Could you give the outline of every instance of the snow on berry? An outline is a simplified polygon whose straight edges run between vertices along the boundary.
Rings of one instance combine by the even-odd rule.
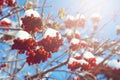
[[[86,16],[82,15],[78,14],[78,16],[77,14],[75,18],[76,22],[76,26],[79,27],[84,27],[86,22],[85,17]]]
[[[74,77],[73,80],[81,80],[80,77]]]
[[[58,34],[59,39],[61,39],[61,36],[59,32],[58,31],[51,28],[48,28],[45,33],[43,37],[43,38],[47,38],[47,36],[52,37],[56,37],[57,36],[57,32]]]
[[[73,30],[71,29],[65,29],[64,35],[65,34],[67,36],[71,36],[73,34]]]
[[[79,31],[77,29],[75,32],[75,38],[80,39],[81,37],[81,35]]]
[[[22,31],[22,30],[18,32],[15,36],[14,42],[12,46],[12,49],[16,49],[19,50],[19,53],[24,53],[25,50],[29,50],[28,51],[32,49],[35,49],[37,44],[35,40],[32,38],[30,34],[25,31]]]
[[[68,63],[68,68],[72,70],[74,70],[80,68],[80,70],[86,70],[90,68],[90,66],[87,61],[86,61],[83,59],[78,60],[74,58],[70,58],[69,62]]]
[[[70,42],[70,47],[68,47],[74,51],[80,49],[81,45],[80,44],[80,40],[75,38],[73,38]]]
[[[76,60],[76,59],[71,57],[69,60],[68,64],[72,64],[74,60],[75,61],[78,62],[78,60]]]
[[[77,62],[81,64],[88,64],[88,62],[83,59],[78,60],[74,58],[70,58],[69,62],[68,63],[68,64],[72,64],[73,62]]]
[[[0,22],[0,26],[11,26],[12,25],[12,21],[10,19],[6,18],[2,19]]]
[[[83,41],[80,41],[81,46],[82,48],[86,48],[88,45],[88,43],[87,42],[82,40]]]
[[[67,28],[71,28],[75,26],[74,17],[70,15],[67,15],[64,23],[65,23],[65,24]]]
[[[15,5],[15,0],[7,0],[5,1],[7,5],[7,6],[12,7],[16,6]]]
[[[65,19],[66,20],[74,20],[75,18],[71,15],[67,15]]]
[[[110,60],[107,62],[107,66],[112,68],[113,69],[120,69],[120,62],[117,60]]]
[[[87,51],[86,50],[83,54],[83,57],[87,59],[91,58],[95,58],[95,57],[91,52]]]
[[[19,38],[22,39],[28,39],[33,37],[27,32],[25,31],[20,30],[22,31],[18,31],[16,35],[15,34],[15,39]]]
[[[28,9],[30,10],[26,10],[24,14],[24,16],[28,16],[31,17],[31,15],[35,17],[40,17],[39,13],[36,11],[32,9]]]
[[[80,39],[81,37],[80,33],[77,29],[75,32],[71,29],[65,29],[64,35],[66,35],[64,36],[68,38],[66,39],[70,42],[73,37],[73,34],[75,34],[75,38]]]
[[[93,67],[97,65],[95,56],[90,52],[89,51],[85,51],[83,54],[83,58],[92,66],[90,67],[94,66]]]
[[[93,15],[92,13],[91,19],[93,23],[99,23],[101,19],[101,17],[98,13],[94,13]]]
[[[88,64],[88,62],[83,59],[79,60],[79,63],[83,65],[84,64]]]
[[[118,36],[120,33],[120,25],[117,25],[116,28],[116,32]]]
[[[61,37],[61,34],[57,31],[53,29],[49,28],[48,28],[44,34],[42,40],[41,40],[37,43],[40,43],[38,44],[44,47],[46,51],[51,52],[53,53],[58,51],[60,46],[64,45],[63,44],[63,41]]]
[[[96,57],[96,63],[99,64],[104,60],[102,57]]]
[[[71,44],[79,44],[80,42],[80,40],[75,38],[73,38],[70,43]]]

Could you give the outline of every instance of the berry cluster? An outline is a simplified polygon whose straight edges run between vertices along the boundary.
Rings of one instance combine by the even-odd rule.
[[[15,7],[16,3],[15,0],[0,0],[0,16],[2,13],[2,8],[6,5],[8,7]]]
[[[92,66],[96,66],[97,64],[96,63],[96,59],[94,58],[87,58],[89,59],[84,59],[90,64],[91,68]]]
[[[12,7],[14,7],[16,3],[15,4],[15,0],[7,0],[5,1],[7,5],[7,6]]]
[[[117,80],[120,79],[119,73],[120,75],[120,69],[112,69],[109,67],[108,66],[106,71],[105,69],[104,75],[109,79],[107,80],[111,79],[111,76],[113,80]],[[101,70],[101,72],[102,72],[102,71]],[[113,75],[113,73],[114,73],[114,74]]]
[[[0,6],[3,6],[4,4],[4,0],[0,0]]]
[[[12,45],[12,49],[16,49],[19,50],[20,55],[22,52],[23,54],[25,50],[31,51],[29,50],[34,49],[35,49],[37,44],[34,39],[31,38],[27,39],[22,39],[18,38],[14,40],[14,44]]]
[[[63,43],[62,42],[61,36],[56,30],[52,29],[48,29],[44,35],[42,39],[43,40],[38,41],[38,42],[34,39],[33,39],[31,35],[25,31],[20,31],[16,34],[15,38],[14,43],[12,46],[12,49],[17,49],[19,52],[19,54],[26,53],[27,58],[26,61],[29,65],[37,64],[41,62],[41,61],[44,62],[49,58],[51,58],[51,52],[57,52],[59,48]],[[50,35],[49,32],[53,32],[54,33]]]
[[[78,60],[74,59],[76,60],[71,63],[68,63],[68,68],[72,70],[72,71],[76,69],[80,69],[80,71],[87,70],[91,69],[90,63],[89,65],[85,60],[81,59],[82,60]]]
[[[7,26],[8,27],[12,26],[12,23],[10,19],[6,18],[2,19],[0,22],[0,26],[2,27]]]
[[[81,39],[81,35],[80,35],[79,31],[76,30],[75,32],[71,29],[66,29],[65,32],[65,36],[67,39],[69,43],[73,38],[80,39]]]
[[[74,20],[69,19],[65,21],[65,25],[67,28],[71,28],[75,26],[75,24],[76,24]]]
[[[24,28],[22,29],[30,33],[34,33],[40,31],[42,28],[42,21],[40,17],[34,17],[34,15],[30,15],[32,16],[26,16],[23,18],[22,19],[22,26],[20,27]]]
[[[48,34],[47,37],[42,39],[42,40],[38,42],[38,44],[43,46],[46,51],[51,52],[53,53],[58,51],[60,46],[63,45],[63,40],[61,38],[60,40],[59,33],[58,34],[57,32],[55,37],[50,37]]]
[[[74,78],[72,79],[74,80],[81,80],[80,77],[76,77]]]
[[[80,63],[79,63],[75,61],[74,60],[72,64],[68,64],[68,68],[72,70],[72,71],[80,67],[81,66]]]
[[[80,49],[81,44],[80,43],[76,44],[71,43],[70,47],[68,47],[74,51]]]
[[[49,58],[51,58],[51,54],[49,52],[45,51],[46,50],[42,47],[41,47],[35,51],[28,51],[26,54],[28,55],[27,60],[26,62],[30,65],[35,64],[39,64],[41,61],[44,62]]]
[[[70,43],[71,43],[69,48],[73,50],[73,51],[78,50],[81,48],[86,48],[87,47],[87,43],[85,41],[81,41],[81,42],[77,39],[75,39],[73,38]]]
[[[29,65],[36,64],[40,63],[41,61],[44,62],[49,58],[51,57],[51,54],[48,52],[41,46],[37,49],[38,45],[37,47],[37,44],[34,39],[31,38],[27,39],[22,39],[18,38],[14,40],[14,44],[12,45],[12,49],[16,49],[19,50],[19,54],[21,54],[25,52],[26,50],[27,60],[26,61]]]
[[[68,64],[68,68],[72,70],[79,69],[80,71],[89,70],[93,68],[95,65],[96,67],[96,59],[91,55],[93,54],[87,53],[87,56],[90,56],[88,57],[86,57],[86,54],[85,52],[83,55],[78,54],[80,53],[75,53],[74,57],[72,58],[70,58],[70,60]],[[85,55],[84,56],[84,54],[85,54]]]
[[[4,6],[4,4],[6,3],[8,7],[14,7],[16,3],[15,0],[0,0],[0,6]],[[6,2],[4,3],[4,2]]]
[[[0,64],[0,70],[5,67],[6,67],[6,64],[2,64],[1,66]]]
[[[82,16],[78,15],[75,17],[71,16],[67,16],[67,20],[64,22],[66,27],[66,28],[79,27],[84,27],[86,22],[84,15],[80,15]]]

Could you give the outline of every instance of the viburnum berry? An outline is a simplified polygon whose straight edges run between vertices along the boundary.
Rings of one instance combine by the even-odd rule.
[[[12,49],[16,49],[19,50],[19,53],[24,53],[25,50],[28,50],[35,49],[37,44],[36,42],[28,32],[20,30],[20,31],[17,32],[15,36],[15,38],[13,42],[14,42],[12,46]]]
[[[65,23],[64,21],[66,28],[79,27],[84,27],[86,22],[84,15],[78,15],[80,14],[76,15],[76,17],[75,17],[68,15],[66,18]]]
[[[81,80],[80,77],[74,77],[73,80]]]
[[[75,31],[75,32],[71,29],[66,29],[64,33],[64,34],[68,41],[69,43],[73,38],[80,39],[81,39],[81,36],[78,30]]]
[[[68,68],[72,70],[79,69],[81,70],[79,71],[87,70],[91,69],[91,67],[88,63],[88,62],[83,59],[80,59],[78,60],[74,58],[70,58],[69,62],[68,63]]]
[[[75,27],[75,24],[74,17],[70,15],[67,15],[65,22],[64,22],[66,27],[69,28]]]
[[[93,15],[92,13],[91,19],[94,24],[96,24],[100,22],[101,18],[101,16],[99,14],[95,13]]]
[[[44,35],[42,40],[37,43],[42,46],[43,46],[46,51],[51,52],[53,53],[58,51],[60,46],[64,45],[63,44],[63,41],[61,37],[60,33],[59,33],[55,30],[50,28],[48,29],[47,29]]]
[[[4,0],[0,0],[0,6],[3,6],[4,4]]]
[[[28,51],[32,49],[35,49],[37,44],[34,39],[31,38],[27,39],[22,39],[18,38],[14,40],[14,44],[12,45],[12,49],[16,49],[19,50],[19,53],[24,53],[25,50],[29,50]]]
[[[42,28],[42,21],[40,17],[35,17],[32,15],[30,16],[26,16],[23,18],[22,19],[22,26],[20,27],[24,28],[22,29],[30,33],[32,33],[39,32]]]
[[[68,68],[72,70],[72,71],[80,67],[81,66],[80,63],[79,63],[75,61],[74,60],[72,64],[68,64]]]
[[[85,59],[90,65],[94,67],[94,66],[98,65],[96,63],[96,59],[94,58],[88,58],[90,59]]]
[[[82,48],[87,48],[88,46],[87,42],[85,41],[80,41],[81,47]]]
[[[26,61],[29,65],[38,64],[42,61],[43,62],[44,62],[49,58],[51,58],[51,54],[49,52],[45,51],[46,50],[42,47],[41,47],[35,51],[29,51],[26,53],[28,57],[27,56],[27,61]]]
[[[96,66],[97,65],[96,60],[96,59],[92,53],[88,51],[85,51],[83,54],[83,58],[88,62],[91,67],[91,68]]]
[[[76,27],[84,27],[86,22],[85,17],[86,16],[82,15],[78,14],[78,16],[77,14],[75,19]]]
[[[12,21],[10,19],[6,18],[5,18],[0,21],[0,25],[1,27],[8,26],[8,27],[12,25]]]
[[[0,69],[4,68],[5,66],[6,68],[6,64],[2,64],[1,66],[0,64]]]
[[[74,51],[80,49],[81,45],[79,39],[73,38],[70,42],[70,47],[68,47]]]
[[[16,3],[15,0],[6,0],[5,3],[6,1],[7,6],[12,7],[14,7]]]

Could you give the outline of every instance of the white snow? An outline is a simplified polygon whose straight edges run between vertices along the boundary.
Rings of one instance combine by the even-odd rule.
[[[24,31],[20,30],[22,31],[18,31],[16,35],[15,34],[15,38],[26,39],[32,38],[32,37],[28,32]]]
[[[64,33],[65,35],[70,36],[73,34],[73,30],[69,29],[66,29]]]
[[[100,52],[104,50],[103,48],[99,48],[98,51],[100,51]]]
[[[97,64],[101,63],[104,59],[101,57],[96,57],[96,62]]]
[[[84,64],[88,64],[88,62],[83,59],[79,60],[79,62],[81,65]]]
[[[79,39],[73,38],[70,42],[70,44],[77,44],[81,41]]]
[[[77,60],[74,58],[70,58],[69,62],[67,63],[72,64],[73,62],[74,61],[80,63],[81,65],[84,64],[88,64],[88,62],[83,59],[79,60]]]
[[[117,25],[116,28],[118,30],[120,30],[120,25]]]
[[[81,35],[80,34],[80,33],[77,29],[75,32],[75,34]]]
[[[69,15],[67,15],[65,19],[66,20],[74,20],[75,18],[73,16]]]
[[[88,43],[87,42],[82,40],[81,42],[80,40],[80,43],[85,44],[87,45]]]
[[[74,53],[74,57],[81,56],[80,53]]]
[[[43,38],[45,38],[49,35],[51,37],[56,37],[57,36],[56,33],[59,33],[59,39],[61,39],[61,36],[59,32],[58,31],[51,28],[48,28],[43,36]]]
[[[5,22],[11,24],[12,22],[10,19],[6,18],[5,18],[1,20],[1,22]]]
[[[119,62],[116,60],[112,60],[108,61],[107,65],[113,69],[120,69],[120,62]]]
[[[72,64],[74,60],[75,61],[78,62],[80,60],[76,60],[76,59],[71,57],[69,60],[68,64]]]
[[[11,0],[13,1],[14,4],[15,2],[15,0]]]
[[[89,51],[85,51],[83,55],[83,57],[87,59],[96,57],[90,52]]]
[[[82,14],[77,14],[75,18],[77,21],[77,19],[81,19],[85,20],[85,16]]]
[[[32,9],[28,9],[30,10],[26,10],[24,16],[29,16],[33,15],[35,17],[40,17],[39,13],[36,11]]]
[[[100,21],[102,17],[97,13],[94,13],[91,17],[92,22],[95,24],[96,24]]]
[[[96,13],[94,13],[93,15],[92,13],[91,19],[92,19],[96,18],[101,19],[101,18],[100,14]]]
[[[93,37],[92,42],[99,42],[98,39],[94,38]]]

